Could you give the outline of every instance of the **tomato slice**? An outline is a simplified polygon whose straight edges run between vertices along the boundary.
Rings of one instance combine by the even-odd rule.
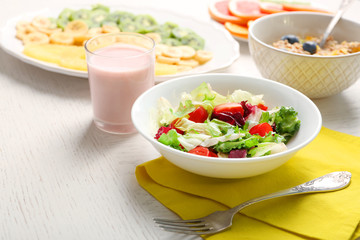
[[[184,134],[184,131],[180,130],[181,129],[176,128],[176,123],[181,119],[177,118],[173,120],[169,126],[171,129],[175,129],[177,132],[178,133],[182,135]]]
[[[282,12],[284,12],[287,10],[284,10],[283,5],[277,3],[267,2],[261,2],[260,5],[260,11],[263,13],[270,14]]]
[[[215,106],[213,112],[218,114],[219,113],[227,112],[228,113],[236,113],[240,112],[242,116],[244,114],[244,110],[241,104],[239,103],[225,103],[223,104],[222,104]]]
[[[247,20],[235,16],[231,14],[228,8],[228,6],[229,0],[215,0],[210,3],[208,9],[210,16],[216,21],[221,23],[230,22],[242,25],[246,25],[247,24]]]
[[[266,111],[268,108],[268,107],[261,103],[260,103],[256,106],[262,110]]]
[[[196,108],[193,112],[189,113],[189,120],[190,120],[197,123],[203,123],[208,117],[208,113],[204,107],[200,105],[200,106]]]
[[[258,1],[254,0],[231,0],[228,5],[229,10],[231,14],[240,18],[250,20],[254,20],[263,16],[268,15],[266,14],[261,12],[260,9],[260,4]]]
[[[248,38],[248,28],[240,25],[229,22],[226,22],[224,25],[227,30],[233,35],[243,38]]]
[[[260,123],[262,124],[258,124],[252,127],[249,131],[250,134],[252,135],[257,134],[263,137],[268,133],[274,130],[272,128],[268,123]]]
[[[163,133],[167,134],[172,128],[171,127],[167,127],[161,126],[158,130],[158,131],[154,138],[156,139],[156,140],[160,138],[160,137]]]
[[[332,13],[323,9],[317,8],[310,5],[306,5],[292,4],[284,4],[286,3],[282,4],[284,10],[287,11],[308,11],[313,12],[328,13]]]
[[[187,152],[189,153],[203,156],[212,157],[218,157],[217,154],[211,151],[207,148],[206,147],[199,146]]]

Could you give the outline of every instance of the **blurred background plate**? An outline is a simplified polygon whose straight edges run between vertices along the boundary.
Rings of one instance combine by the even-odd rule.
[[[184,15],[180,15],[174,12],[156,9],[149,7],[142,6],[141,8],[134,6],[117,5],[115,6],[109,6],[111,11],[118,10],[122,10],[137,14],[149,14],[155,18],[158,23],[164,23],[168,21],[173,22],[182,27],[190,28],[205,39],[205,50],[211,51],[214,56],[212,60],[205,64],[195,68],[193,70],[172,75],[168,75],[156,76],[155,81],[157,83],[181,76],[217,71],[229,67],[239,56],[239,45],[229,33],[224,28],[215,25],[210,21],[203,21]],[[34,12],[29,13],[9,19],[2,28],[0,32],[0,45],[6,52],[22,61],[40,68],[50,71],[78,77],[87,78],[87,72],[64,68],[56,65],[31,58],[23,54],[23,46],[20,40],[15,37],[16,31],[15,26],[18,21],[23,20],[30,20],[36,16],[57,17],[60,12],[65,8],[77,9],[86,8],[91,8],[91,5],[85,5],[61,6],[51,9],[47,8]]]

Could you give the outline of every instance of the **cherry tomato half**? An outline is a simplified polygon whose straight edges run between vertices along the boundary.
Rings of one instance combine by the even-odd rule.
[[[196,108],[193,112],[189,113],[189,120],[190,120],[197,123],[202,123],[208,118],[208,114],[206,110],[203,106],[200,105],[200,106]]]
[[[173,127],[167,127],[161,126],[158,130],[158,131],[154,138],[157,139],[161,138],[160,137],[163,133],[167,134],[172,128]]]
[[[222,104],[215,106],[213,112],[216,113],[221,113],[225,112],[232,113],[236,113],[240,112],[242,116],[244,114],[244,110],[241,104],[239,103],[225,103],[223,104]]]
[[[256,106],[262,110],[266,111],[268,108],[268,107],[261,103],[260,103]]]
[[[184,131],[180,130],[181,129],[176,128],[176,123],[181,119],[177,118],[173,120],[169,126],[171,129],[175,129],[177,132],[178,133],[182,135],[184,134]]]
[[[217,154],[211,151],[207,148],[206,147],[199,146],[187,152],[189,153],[203,156],[214,157],[218,157]]]
[[[269,132],[274,130],[272,128],[268,123],[260,123],[262,124],[258,124],[252,127],[249,131],[250,134],[252,135],[257,134],[263,137]]]

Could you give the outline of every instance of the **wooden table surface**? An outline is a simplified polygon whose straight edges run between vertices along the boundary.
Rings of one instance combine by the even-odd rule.
[[[46,71],[22,62],[0,49],[0,204],[0,239],[87,239],[184,239],[183,235],[168,233],[157,229],[152,222],[152,217],[159,216],[168,217],[174,215],[139,186],[134,175],[134,170],[137,165],[160,156],[150,144],[138,134],[120,136],[104,133],[97,129],[92,122],[92,112],[88,80]],[[325,127],[360,137],[360,81],[338,95],[314,101],[322,114]],[[199,19],[210,20],[207,10],[208,1],[200,0],[195,1],[189,0],[174,1],[168,0],[132,0],[131,4],[137,6],[149,5],[194,16]],[[56,3],[44,0],[13,0],[0,7],[0,25],[4,24],[8,19],[29,12],[33,12],[43,8],[66,7],[73,5],[73,1],[66,0]],[[261,77],[250,56],[247,43],[240,42],[240,58],[224,72],[240,74]],[[360,0],[346,13],[345,17],[360,22]],[[334,11],[341,0],[318,1]],[[101,2],[106,5],[128,4],[126,0]],[[81,0],[76,3],[93,4],[98,2]],[[185,239],[196,239],[192,236]]]

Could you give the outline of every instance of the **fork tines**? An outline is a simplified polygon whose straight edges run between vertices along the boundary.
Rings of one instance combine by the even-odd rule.
[[[208,231],[212,230],[211,226],[205,223],[201,220],[176,220],[162,219],[156,218],[155,217],[154,222],[159,225],[157,226],[167,231],[188,234],[192,234],[199,235],[208,234]]]

